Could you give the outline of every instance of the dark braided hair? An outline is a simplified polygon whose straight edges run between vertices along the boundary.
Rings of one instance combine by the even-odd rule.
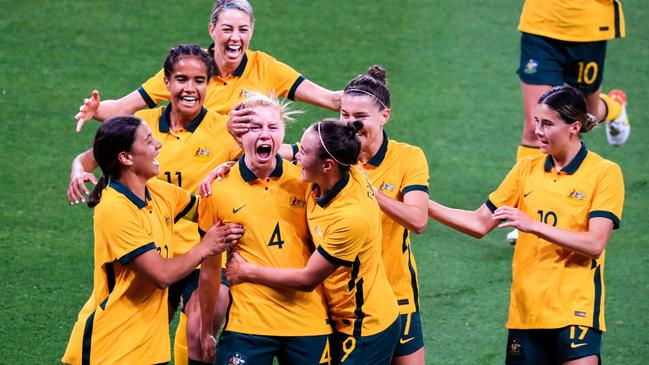
[[[170,49],[170,50],[164,62],[163,66],[165,77],[170,78],[177,63],[184,57],[195,57],[204,63],[207,69],[207,75],[208,79],[215,74],[215,68],[213,58],[204,50],[199,46],[195,44],[182,44]]]
[[[134,116],[129,115],[127,116],[119,116],[111,118],[101,124],[96,133],[93,145],[93,155],[95,160],[98,164],[102,171],[102,174],[87,200],[87,205],[92,208],[96,206],[100,201],[102,192],[108,184],[110,179],[118,179],[120,176],[121,168],[118,158],[119,153],[130,151],[135,140],[136,130],[143,123],[140,119]]]

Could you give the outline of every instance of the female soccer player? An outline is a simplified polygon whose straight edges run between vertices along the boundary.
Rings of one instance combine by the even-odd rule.
[[[158,160],[161,168],[157,178],[177,185],[192,192],[196,192],[200,180],[211,170],[220,164],[237,158],[242,152],[238,144],[226,131],[226,117],[206,110],[203,105],[210,79],[209,77],[213,64],[210,56],[197,45],[181,45],[171,49],[164,63],[165,82],[172,102],[169,106],[139,111],[136,115],[144,120],[150,127],[155,138],[163,142]],[[169,291],[170,317],[172,317],[180,301],[183,313],[176,338],[174,354],[177,362],[192,363],[201,359],[200,332],[200,307],[197,299],[193,294],[198,284],[198,269],[187,277],[172,286]],[[90,149],[75,159],[71,175],[72,179],[68,191],[68,197],[72,203],[83,199],[84,181],[93,176],[90,172],[96,165]],[[200,241],[197,224],[182,219],[174,227],[174,258],[184,254]],[[220,302],[223,312],[227,301],[227,293],[224,288],[224,294]]]
[[[581,92],[572,87],[560,86],[551,89],[540,97],[534,110],[535,130],[543,155],[524,159],[517,163],[497,189],[476,212],[449,208],[433,201],[429,202],[428,214],[431,218],[469,235],[479,238],[497,227],[516,227],[521,233],[515,249],[512,267],[512,281],[508,323],[509,332],[506,359],[506,364],[598,364],[600,354],[601,334],[605,331],[604,312],[604,284],[603,280],[605,249],[612,230],[618,228],[623,208],[624,192],[623,178],[619,166],[586,149],[580,136],[596,125],[595,117],[587,113],[587,103]]]
[[[316,249],[304,267],[283,268],[269,267],[246,261],[243,256],[235,252],[230,259],[226,271],[233,285],[243,282],[254,282],[277,288],[311,291],[323,283],[330,316],[334,326],[329,356],[323,356],[323,361],[330,358],[334,364],[390,364],[400,333],[397,303],[387,278],[381,256],[380,209],[376,201],[374,190],[356,164],[362,145],[355,134],[364,127],[361,121],[345,124],[336,120],[326,119],[309,127],[303,135],[300,151],[297,156],[301,169],[301,180],[310,183],[307,189],[310,193],[306,200],[306,207],[309,230]]]
[[[340,117],[341,122],[345,123],[355,120],[361,120],[365,126],[358,134],[361,142],[360,163],[375,190],[377,200],[381,208],[382,246],[382,257],[387,275],[399,305],[402,334],[396,349],[393,364],[417,364],[424,365],[425,361],[423,335],[419,310],[418,281],[415,261],[410,245],[410,232],[422,233],[427,225],[428,183],[428,164],[422,150],[417,147],[387,138],[384,128],[390,117],[390,93],[386,83],[386,71],[381,67],[376,65],[369,68],[367,74],[356,77],[347,84],[343,92]]]
[[[247,93],[251,91],[266,93],[272,93],[334,110],[339,110],[340,94],[323,88],[305,78],[287,65],[262,52],[248,50],[254,28],[254,16],[252,7],[247,0],[218,0],[214,6],[210,17],[209,32],[213,42],[208,51],[214,58],[215,72],[207,92],[205,103],[207,109],[223,114],[229,113],[234,104],[244,99]],[[130,114],[147,107],[154,107],[163,100],[170,100],[169,94],[165,86],[162,69],[136,90],[118,100],[100,101],[99,94],[95,89],[90,98],[85,99],[79,113],[75,116],[78,132],[87,120],[94,118],[100,121],[118,114]]]
[[[361,120],[365,125],[359,133],[361,143],[360,164],[374,187],[382,212],[381,216],[382,234],[382,256],[388,278],[393,289],[399,305],[402,333],[395,355],[394,364],[425,364],[423,336],[418,301],[418,281],[415,261],[410,246],[410,237],[409,232],[422,233],[427,224],[428,182],[428,166],[425,155],[419,148],[403,143],[388,139],[383,127],[390,119],[390,93],[386,83],[386,72],[381,66],[371,66],[366,75],[359,76],[350,81],[344,89],[341,104],[340,122],[347,123],[353,120]],[[237,112],[233,112],[228,121],[230,131],[234,136],[247,131],[248,126],[247,117],[252,114],[243,107],[239,107]],[[284,151],[291,155],[291,149],[284,147]],[[213,180],[215,171],[208,177]],[[201,190],[209,193],[209,188]]]
[[[249,130],[241,139],[245,153],[224,179],[214,182],[212,188],[213,194],[201,202],[199,226],[207,229],[218,220],[243,224],[246,231],[238,246],[239,254],[250,262],[271,267],[304,267],[311,256],[311,242],[306,220],[306,185],[300,180],[300,168],[276,155],[283,141],[286,121],[291,119],[287,104],[280,104],[277,98],[252,93],[243,103],[255,111]],[[328,345],[328,336],[331,332],[322,290],[319,285],[312,293],[290,289],[276,289],[253,282],[232,286],[230,293],[231,302],[227,310],[225,328],[218,342],[215,364],[231,364],[238,360],[250,364],[271,365],[275,356],[283,364],[320,364]],[[214,343],[209,340],[214,328],[212,323],[218,284],[221,261],[208,259],[202,264],[199,291],[203,318],[204,360],[213,357]]]
[[[68,364],[129,364],[140,363],[155,364],[170,361],[167,310],[167,287],[187,275],[207,256],[220,257],[220,253],[241,237],[243,230],[239,225],[231,224],[212,227],[199,244],[182,257],[169,258],[174,246],[172,241],[174,222],[182,218],[192,219],[196,215],[197,199],[186,191],[167,183],[152,178],[159,173],[159,164],[155,161],[161,145],[152,135],[150,128],[137,117],[126,116],[110,119],[97,130],[93,148],[94,156],[103,173],[89,198],[88,205],[94,208],[95,264],[93,293],[80,312],[62,361]]]

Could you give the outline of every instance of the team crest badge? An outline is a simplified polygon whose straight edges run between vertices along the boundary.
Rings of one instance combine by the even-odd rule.
[[[524,73],[529,74],[533,74],[537,72],[538,62],[537,62],[532,59],[530,59],[527,64],[526,64],[524,69]]]
[[[206,147],[198,147],[195,151],[193,155],[194,160],[200,162],[209,160],[210,157],[212,153],[210,149]]]
[[[573,190],[568,196],[568,198],[581,201],[582,199],[583,201],[586,197],[585,194],[582,193],[577,191],[578,190],[574,189]]]
[[[379,188],[380,191],[393,192],[395,189],[395,185],[384,182],[383,181]]]
[[[323,236],[321,229],[317,226],[315,226],[314,230],[320,237],[324,237]]]
[[[168,227],[171,223],[171,218],[169,216],[165,216],[165,221]]]
[[[522,344],[516,339],[512,339],[508,346],[507,351],[508,351],[508,355],[513,356],[520,356],[522,353]]]
[[[297,197],[293,197],[291,200],[291,206],[300,208],[305,206],[306,201]]]
[[[227,365],[244,365],[248,362],[245,356],[237,352],[227,359]]]
[[[250,96],[253,92],[248,90],[242,89],[240,92],[239,97],[240,99],[244,99]]]

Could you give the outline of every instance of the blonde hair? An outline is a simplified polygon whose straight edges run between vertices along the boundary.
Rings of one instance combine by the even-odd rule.
[[[268,95],[258,92],[247,91],[245,94],[245,98],[242,103],[247,109],[256,106],[271,106],[278,109],[282,122],[286,124],[294,122],[295,120],[294,116],[305,113],[301,110],[291,108],[292,101],[285,99],[279,100],[277,96],[273,94]]]

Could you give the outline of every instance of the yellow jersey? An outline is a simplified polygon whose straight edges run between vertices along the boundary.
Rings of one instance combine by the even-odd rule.
[[[301,180],[301,169],[277,156],[275,169],[266,179],[260,179],[245,165],[245,154],[222,181],[215,180],[212,185],[212,195],[201,202],[199,214],[199,227],[205,232],[218,220],[240,224],[244,225],[245,233],[237,245],[237,250],[245,260],[258,265],[279,268],[303,268],[313,252],[306,220],[306,186]],[[269,336],[306,336],[325,335],[331,332],[321,286],[311,292],[273,288],[260,284],[247,282],[231,286],[230,291],[231,301],[226,314],[225,329],[232,332]]]
[[[305,80],[302,76],[289,66],[277,60],[264,52],[247,50],[239,66],[230,76],[223,78],[217,75],[211,77],[205,98],[204,105],[208,110],[223,114],[229,114],[234,104],[244,100],[250,91],[286,97],[293,100],[298,86]],[[169,100],[169,94],[164,81],[164,70],[161,70],[139,87],[138,91],[149,107],[153,108],[163,100]],[[211,56],[214,52],[214,43],[207,50]]]
[[[605,251],[595,260],[566,248],[558,246],[529,233],[520,232],[515,249],[512,265],[512,283],[507,327],[514,329],[541,329],[560,328],[570,325],[579,325],[605,331],[604,310],[605,298],[604,271]],[[599,156],[582,145],[581,149],[573,161],[559,171],[555,168],[551,156],[543,155],[526,157],[516,164],[495,192],[490,195],[486,205],[492,210],[505,205],[516,207],[530,217],[565,230],[581,232],[587,231],[590,217],[603,217],[611,219],[615,229],[619,227],[623,207],[624,193],[623,177],[618,165]]]
[[[402,202],[405,194],[411,191],[421,191],[428,192],[428,185],[429,173],[427,160],[422,150],[418,147],[388,139],[384,132],[383,142],[375,156],[361,165],[372,185],[382,193],[393,199]],[[419,310],[417,266],[410,245],[410,232],[403,226],[381,211],[382,245],[382,257],[386,273],[399,305],[400,313],[405,315]]]
[[[150,127],[153,137],[162,142],[162,147],[156,160],[160,163],[160,173],[158,179],[174,184],[193,193],[197,193],[199,182],[211,171],[222,163],[237,159],[241,153],[241,148],[227,131],[227,116],[208,111],[204,107],[194,120],[184,128],[176,132],[170,129],[170,119],[171,105],[168,106],[138,111],[135,115],[143,119]],[[174,256],[178,256],[187,252],[200,241],[197,224],[188,220],[179,220],[174,227]]]
[[[381,230],[380,211],[373,189],[365,176],[357,166],[352,166],[349,174],[344,177],[327,193],[320,195],[318,185],[312,184],[310,189],[311,193],[307,199],[307,214],[309,230],[317,250],[323,257],[339,267],[323,282],[329,312],[336,331],[352,336],[371,336],[384,330],[395,321],[399,313],[397,302],[385,272],[381,256]]]
[[[173,231],[174,221],[195,208],[197,200],[193,195],[170,184],[152,178],[146,185],[146,201],[141,200],[125,186],[116,181],[111,181],[103,191],[100,202],[94,209],[94,285],[92,294],[81,310],[75,324],[62,362],[68,364],[126,364],[130,365],[162,363],[170,360],[170,346],[168,318],[167,290],[159,288],[130,264],[134,258],[151,250],[157,250],[162,257],[169,258],[173,249]]]
[[[520,18],[518,29],[523,32],[559,40],[575,42],[587,42],[608,40],[625,36],[625,24],[621,3],[617,0],[526,0]]]

